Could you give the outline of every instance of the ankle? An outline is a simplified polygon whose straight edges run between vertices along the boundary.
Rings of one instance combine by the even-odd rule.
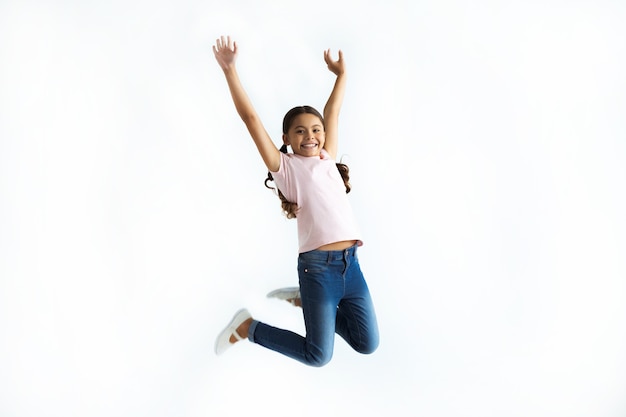
[[[247,338],[249,334],[249,330],[253,320],[252,318],[249,318],[240,325],[237,329],[237,333],[243,338]]]
[[[235,331],[235,332],[242,340],[247,338],[249,334],[249,329],[253,319],[249,318],[241,324],[239,326]],[[236,334],[232,334],[229,339],[229,342],[232,344],[237,343],[240,339],[239,339],[234,335]]]

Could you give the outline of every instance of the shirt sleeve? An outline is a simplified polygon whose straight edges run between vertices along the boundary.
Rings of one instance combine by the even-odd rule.
[[[292,167],[290,155],[282,152],[278,171],[271,173],[278,188],[287,199],[289,201],[297,203],[297,198],[295,188],[294,180],[291,174]]]

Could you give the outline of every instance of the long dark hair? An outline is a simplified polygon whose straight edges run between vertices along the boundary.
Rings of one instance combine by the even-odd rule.
[[[283,134],[287,134],[295,118],[300,115],[305,113],[312,114],[319,118],[325,128],[323,116],[314,108],[306,105],[304,106],[297,106],[288,111],[283,120]],[[270,189],[276,190],[281,201],[281,207],[283,211],[288,219],[296,218],[298,207],[296,203],[288,201],[281,191],[277,188],[272,187],[268,185],[268,181],[273,181],[273,176],[268,170],[268,175],[264,182],[265,186]],[[343,180],[347,193],[351,192],[351,186],[349,182],[349,169],[347,165],[340,162],[335,164]],[[287,145],[281,145],[280,151],[287,154]]]

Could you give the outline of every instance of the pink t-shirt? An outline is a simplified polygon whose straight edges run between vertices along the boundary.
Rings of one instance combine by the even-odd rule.
[[[271,173],[278,188],[288,200],[298,205],[297,218],[299,249],[300,253],[316,249],[323,245],[340,241],[351,240],[358,240],[362,246],[360,233],[351,206],[347,197],[344,184],[335,162],[326,151],[322,150],[319,157],[305,157],[291,153],[281,153],[281,162],[278,172]]]

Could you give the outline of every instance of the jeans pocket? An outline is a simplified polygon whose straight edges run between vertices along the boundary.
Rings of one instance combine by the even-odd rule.
[[[298,261],[298,270],[299,274],[309,275],[310,274],[317,274],[324,273],[327,269],[327,264],[325,261],[313,259],[300,258]]]

